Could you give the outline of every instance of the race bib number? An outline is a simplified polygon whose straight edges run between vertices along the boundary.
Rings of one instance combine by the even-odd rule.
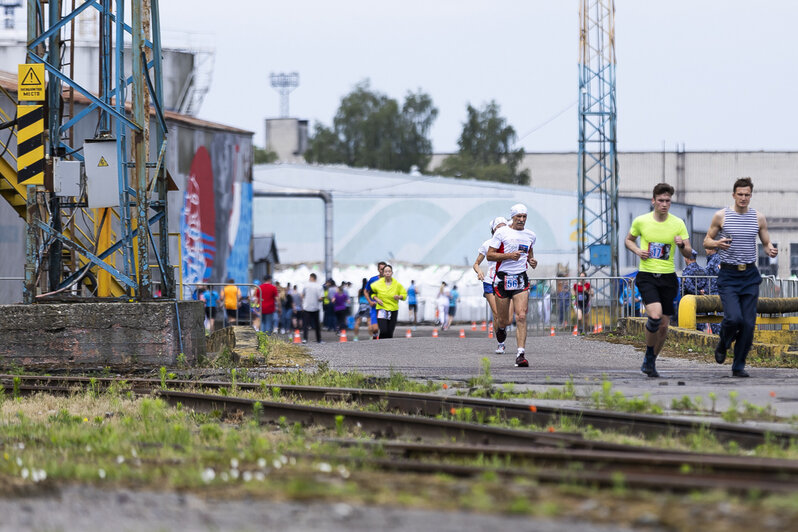
[[[390,319],[391,314],[390,311],[388,311],[384,309],[379,309],[377,312],[377,318],[380,319]]]
[[[649,245],[649,258],[653,259],[668,260],[670,257],[670,253],[671,245],[667,244],[651,242]]]
[[[526,244],[519,244],[518,247],[518,251],[520,251],[524,253],[528,253],[529,249],[529,246]]]
[[[577,301],[584,301],[584,294],[582,293],[578,293],[577,296]]]
[[[518,275],[507,275],[504,279],[504,289],[508,291],[521,290],[525,289],[524,282],[522,277]]]

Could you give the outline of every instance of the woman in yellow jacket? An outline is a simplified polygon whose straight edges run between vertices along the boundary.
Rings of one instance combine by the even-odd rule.
[[[383,270],[383,277],[373,283],[370,288],[372,300],[376,301],[377,316],[379,328],[379,339],[392,338],[397,321],[398,309],[398,301],[407,299],[407,291],[399,282],[392,278],[393,271],[391,265],[386,265]]]

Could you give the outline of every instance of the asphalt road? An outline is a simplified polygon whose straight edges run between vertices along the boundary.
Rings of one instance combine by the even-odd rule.
[[[627,397],[639,397],[649,392],[651,400],[667,408],[674,398],[702,396],[705,408],[713,403],[708,394],[715,393],[717,411],[726,410],[730,403],[730,392],[737,392],[740,405],[746,401],[762,407],[771,405],[779,416],[798,415],[798,370],[748,367],[751,379],[731,378],[730,360],[720,366],[711,358],[690,360],[683,358],[661,356],[656,363],[661,378],[651,379],[640,373],[643,352],[632,346],[587,339],[559,331],[557,336],[529,336],[525,354],[530,363],[530,368],[515,368],[514,363],[516,349],[515,332],[508,334],[506,355],[495,355],[496,340],[488,338],[486,332],[472,331],[470,325],[441,332],[439,338],[432,338],[432,327],[418,327],[411,338],[405,338],[407,326],[398,326],[395,339],[353,342],[351,332],[347,343],[339,343],[331,333],[324,333],[325,344],[308,343],[311,353],[318,360],[328,362],[332,370],[357,371],[376,376],[388,376],[393,369],[413,378],[447,381],[466,381],[481,374],[484,357],[490,361],[490,372],[496,383],[513,382],[517,389],[561,386],[571,377],[580,395],[589,397],[606,379]],[[459,338],[460,328],[464,328],[466,338]],[[361,329],[361,339],[367,335]]]

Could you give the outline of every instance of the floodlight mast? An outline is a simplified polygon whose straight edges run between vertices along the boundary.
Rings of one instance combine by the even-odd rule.
[[[299,86],[299,75],[296,71],[289,73],[270,73],[270,84],[280,95],[280,118],[289,118],[289,94]]]

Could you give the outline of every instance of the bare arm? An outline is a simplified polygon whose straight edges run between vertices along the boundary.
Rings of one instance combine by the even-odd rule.
[[[706,236],[703,243],[706,249],[721,249],[726,250],[730,248],[732,240],[728,238],[716,239],[722,227],[723,219],[724,217],[723,210],[719,210],[714,214]]]
[[[639,247],[637,243],[637,237],[628,232],[624,242],[626,247],[626,248],[642,259],[649,259],[649,254],[648,250],[644,250]]]
[[[480,281],[484,280],[484,275],[479,266],[484,259],[486,257],[481,253],[479,253],[473,265],[473,269],[477,274],[478,278]]]
[[[774,258],[778,253],[778,249],[772,243],[770,239],[769,232],[767,228],[767,223],[765,217],[761,213],[757,213],[757,216],[759,224],[759,237],[762,243],[766,253],[769,257]]]
[[[692,258],[692,248],[688,239],[683,239],[677,235],[674,240],[681,253],[683,257],[688,258]]]
[[[533,269],[535,269],[538,263],[536,259],[534,257],[533,250],[534,249],[530,248],[528,253],[528,257],[527,262]]]
[[[507,260],[517,260],[521,257],[521,252],[517,251],[509,253],[499,253],[495,247],[489,247],[487,255],[487,259],[490,261],[495,262]]]

